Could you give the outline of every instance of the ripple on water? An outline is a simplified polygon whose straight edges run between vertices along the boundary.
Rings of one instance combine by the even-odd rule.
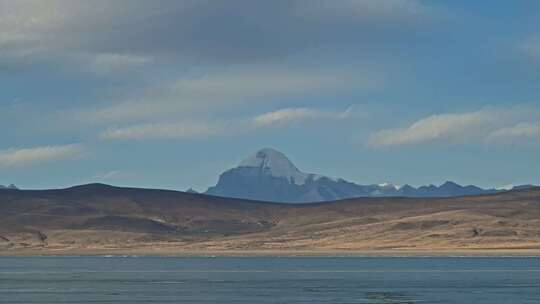
[[[375,291],[373,292],[366,292],[366,299],[370,300],[375,302],[369,302],[372,303],[378,303],[399,304],[412,304],[420,302],[419,300],[413,298],[412,296],[404,294],[405,293],[386,291]]]

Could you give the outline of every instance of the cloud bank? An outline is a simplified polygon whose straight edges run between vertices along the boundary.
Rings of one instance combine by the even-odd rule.
[[[404,145],[419,144],[439,141],[454,142],[474,141],[487,142],[493,142],[511,139],[540,138],[538,116],[539,112],[537,108],[527,109],[518,108],[494,109],[485,109],[473,112],[433,115],[419,120],[404,128],[385,129],[374,132],[367,141],[368,145],[375,147],[397,146]]]
[[[309,1],[287,0],[264,1],[234,0],[223,2],[200,0],[175,1],[167,0],[146,1],[140,0],[93,1],[67,0],[30,0],[20,1],[0,0],[0,40],[6,51],[3,55],[18,56],[52,56],[60,54],[97,53],[132,54],[144,56],[155,55],[180,59],[191,62],[227,64],[267,60],[316,45],[360,45],[369,40],[376,44],[381,38],[381,33],[390,33],[394,30],[417,26],[434,12],[419,1],[411,0],[386,0],[340,1],[318,0]],[[351,34],[358,38],[351,42]]]
[[[82,146],[75,144],[70,145],[54,146],[48,146],[29,148],[22,148],[18,149],[14,148],[2,151],[0,151],[0,166],[10,167],[31,165],[37,163],[52,161],[70,159],[78,157],[82,155],[83,151]]]

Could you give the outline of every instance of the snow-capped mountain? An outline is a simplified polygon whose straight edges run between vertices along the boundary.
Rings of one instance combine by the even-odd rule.
[[[221,174],[217,184],[207,190],[206,194],[219,196],[241,198],[266,201],[298,203],[336,200],[357,197],[376,197],[395,196],[418,197],[447,197],[493,193],[498,191],[493,189],[486,190],[475,186],[462,186],[452,182],[446,182],[439,186],[432,185],[416,188],[409,185],[399,186],[387,183],[368,185],[360,185],[341,179],[336,179],[321,175],[302,172],[282,153],[274,149],[264,148],[244,160],[236,167],[228,170]]]
[[[302,185],[306,183],[306,180],[313,174],[307,174],[302,172],[282,153],[276,150],[268,148],[264,148],[244,160],[239,164],[238,168],[254,168],[267,175],[279,178],[285,178],[293,184]]]
[[[516,185],[512,184],[508,184],[500,187],[494,188],[501,191],[520,190],[527,189],[535,187],[535,185],[529,184]]]
[[[13,184],[11,184],[7,186],[1,185],[0,184],[0,189],[18,190],[18,188]]]

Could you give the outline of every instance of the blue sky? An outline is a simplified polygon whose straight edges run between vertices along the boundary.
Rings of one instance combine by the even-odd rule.
[[[97,1],[60,0],[42,1],[0,0],[0,127],[3,131],[0,143],[0,184],[14,183],[24,188],[63,187],[82,183],[97,182],[131,186],[204,190],[217,181],[218,175],[261,147],[273,147],[287,154],[301,170],[345,178],[356,183],[439,184],[447,180],[489,187],[526,183],[540,184],[540,16],[539,1],[422,1],[418,0],[266,1],[141,1],[137,0]]]

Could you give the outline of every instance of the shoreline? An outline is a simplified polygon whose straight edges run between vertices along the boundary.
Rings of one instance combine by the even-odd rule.
[[[420,257],[497,257],[501,258],[506,257],[540,257],[540,249],[515,249],[511,250],[507,249],[495,250],[476,249],[462,250],[357,250],[353,251],[333,250],[207,250],[186,251],[168,250],[120,250],[102,249],[82,250],[14,250],[0,251],[0,257],[109,257],[337,257]]]

